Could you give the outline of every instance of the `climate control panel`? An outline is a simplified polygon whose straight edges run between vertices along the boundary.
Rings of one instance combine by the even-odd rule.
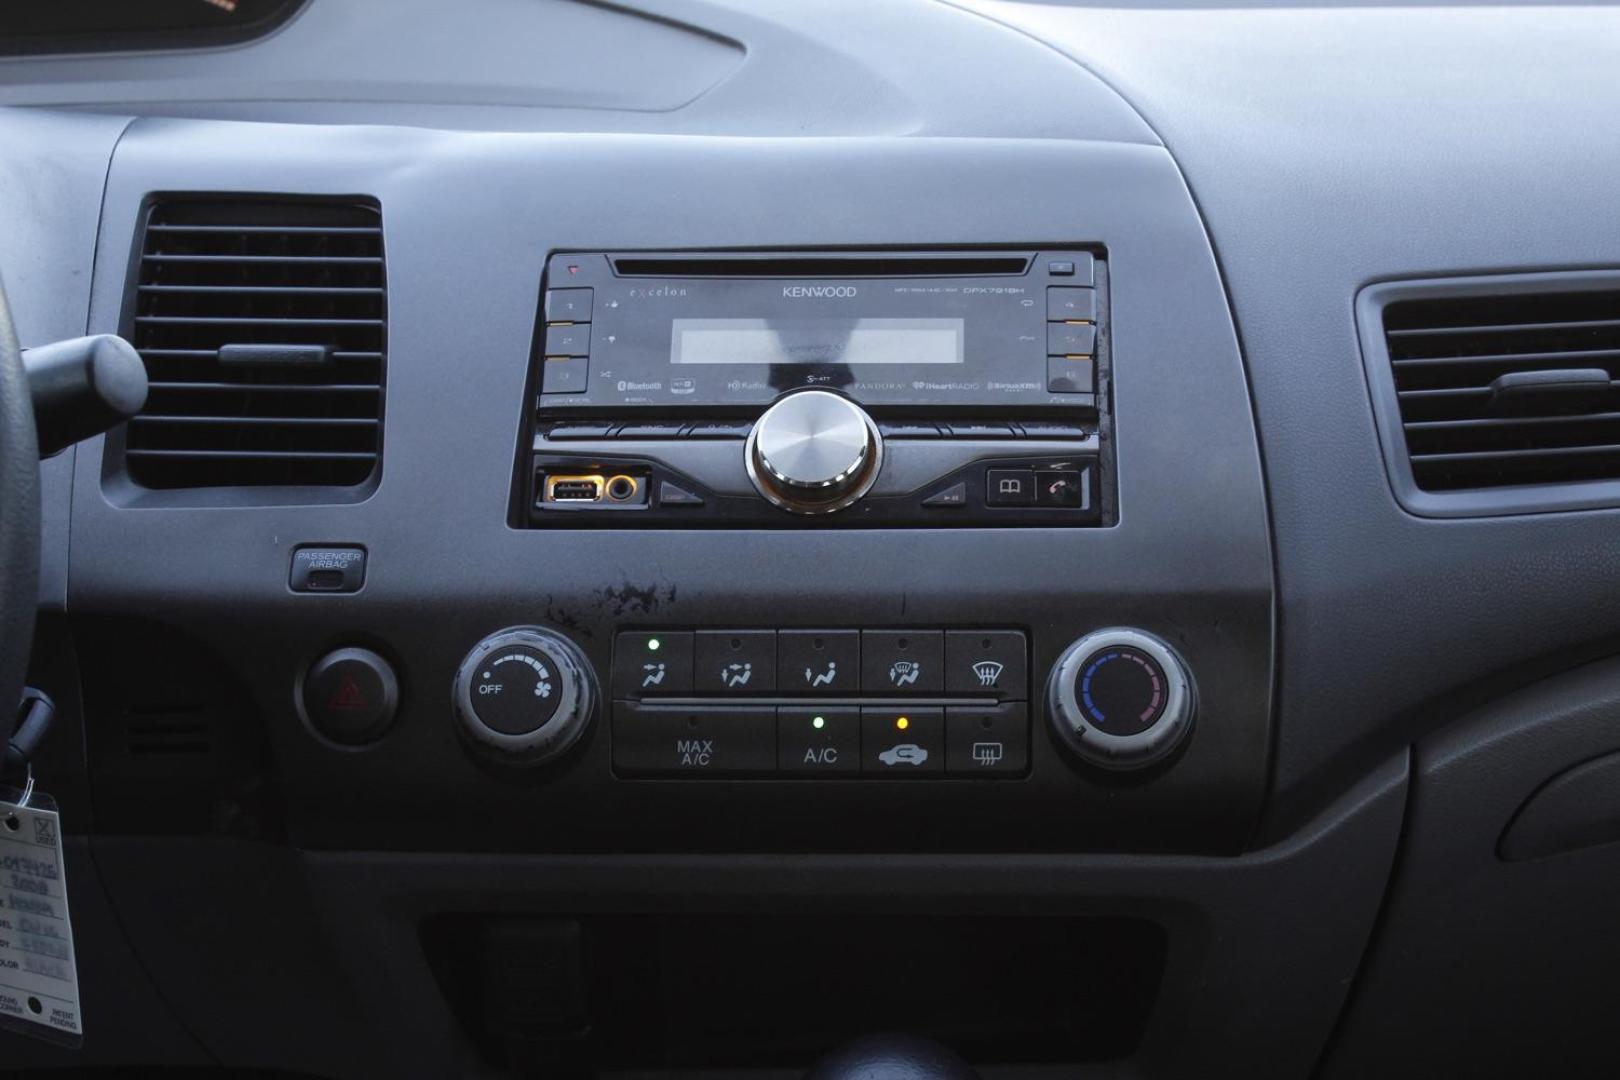
[[[611,678],[613,769],[619,776],[693,778],[753,777],[862,779],[999,778],[1024,775],[1029,763],[1028,642],[1019,629],[870,629],[637,630],[620,632],[615,640]]]
[[[614,638],[609,679],[611,768],[621,778],[994,779],[1027,776],[1031,766],[1030,643],[1023,630],[1004,628],[886,628],[700,629],[666,628],[619,631]],[[1172,646],[1145,631],[1122,627],[1091,632],[1065,648],[1045,680],[1044,713],[1053,738],[1081,764],[1115,772],[1143,770],[1167,761],[1186,742],[1197,712],[1192,676]],[[543,627],[516,626],[487,637],[462,661],[451,692],[459,733],[471,752],[494,765],[526,767],[545,764],[566,754],[593,725],[600,695],[591,662],[571,639]]]

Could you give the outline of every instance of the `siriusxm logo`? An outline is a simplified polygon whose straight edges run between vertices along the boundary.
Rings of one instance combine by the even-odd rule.
[[[783,298],[847,298],[857,295],[857,287],[849,285],[827,286],[812,286],[799,285],[795,286],[783,286],[782,292]]]

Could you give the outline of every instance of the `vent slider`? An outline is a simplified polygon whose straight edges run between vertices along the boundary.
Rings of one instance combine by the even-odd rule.
[[[1544,411],[1560,415],[1588,412],[1601,405],[1602,396],[1609,390],[1610,378],[1606,370],[1587,368],[1512,372],[1499,376],[1490,384],[1491,396],[1485,407],[1487,412],[1496,415],[1523,415]]]
[[[312,367],[320,367],[333,362],[332,348],[325,345],[232,344],[221,346],[218,355],[220,364],[230,366]]]

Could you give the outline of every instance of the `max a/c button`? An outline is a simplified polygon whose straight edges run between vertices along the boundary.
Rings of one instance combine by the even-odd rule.
[[[699,778],[774,772],[777,764],[776,710],[752,708],[649,706],[620,702],[614,704],[612,727],[612,756],[614,771],[629,775],[663,775]]]

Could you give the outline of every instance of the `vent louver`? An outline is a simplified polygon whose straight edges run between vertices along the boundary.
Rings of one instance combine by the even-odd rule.
[[[145,229],[129,333],[146,363],[152,386],[146,407],[128,426],[123,452],[133,482],[154,489],[279,485],[360,487],[372,479],[378,468],[381,448],[386,340],[383,246],[379,212],[374,202],[257,200],[164,200],[152,206]]]
[[[1446,492],[1514,486],[1563,484],[1620,479],[1620,287],[1596,290],[1497,292],[1479,295],[1446,295],[1390,301],[1383,310],[1383,332],[1413,484],[1425,492]]]

